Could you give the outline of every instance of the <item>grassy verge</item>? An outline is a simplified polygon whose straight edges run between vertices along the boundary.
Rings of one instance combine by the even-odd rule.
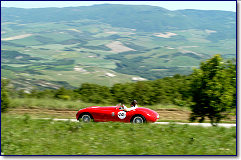
[[[137,125],[121,123],[92,123],[88,124],[69,122],[64,122],[49,120],[42,120],[32,119],[27,115],[17,118],[10,117],[8,114],[2,114],[1,123],[1,146],[2,152],[6,155],[236,155],[236,128],[210,127],[205,128],[203,127],[173,124],[167,125],[157,125],[151,124]]]
[[[35,98],[13,98],[15,99],[11,99],[10,108],[38,108],[57,109],[76,110],[80,109],[81,108],[85,108],[91,106],[114,106],[117,104],[103,104],[87,103],[80,101],[70,101],[55,99],[51,99],[43,98],[39,99]],[[141,107],[146,107],[155,110],[162,108],[175,108],[189,110],[189,108],[182,108],[178,106],[174,105],[170,105],[158,104],[159,105],[155,105],[149,106],[150,105],[142,106],[138,105]],[[127,103],[126,106],[128,106],[129,107]]]
[[[40,99],[34,98],[13,98],[15,99],[11,99],[10,106],[10,108],[40,108],[62,110],[78,110],[81,108],[85,108],[90,106],[94,106],[97,104],[91,103],[87,103],[80,101],[70,101],[55,99],[50,99],[44,98]]]

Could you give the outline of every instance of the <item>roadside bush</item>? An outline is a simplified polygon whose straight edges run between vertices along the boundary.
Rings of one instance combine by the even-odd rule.
[[[9,81],[4,79],[1,79],[1,112],[6,112],[9,106],[9,97],[8,95],[7,88]]]

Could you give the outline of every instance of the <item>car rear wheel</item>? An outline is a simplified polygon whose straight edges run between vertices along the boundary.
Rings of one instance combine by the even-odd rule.
[[[145,123],[145,119],[142,115],[138,115],[134,117],[132,121],[132,123],[136,124],[140,124]]]
[[[86,114],[85,114],[80,117],[82,118],[79,118],[79,121],[82,122],[87,123],[91,122],[92,119],[90,115]]]

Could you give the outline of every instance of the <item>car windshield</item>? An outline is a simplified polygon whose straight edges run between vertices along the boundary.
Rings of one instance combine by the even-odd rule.
[[[124,109],[123,104],[120,103],[115,106],[119,108],[117,109]]]
[[[120,103],[115,106],[120,107],[123,105]]]

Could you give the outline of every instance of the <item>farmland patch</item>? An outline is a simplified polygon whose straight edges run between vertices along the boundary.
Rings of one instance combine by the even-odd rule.
[[[121,42],[117,41],[114,41],[108,44],[106,44],[107,47],[111,49],[111,51],[117,53],[131,51],[136,51],[134,49],[124,46]]]
[[[6,41],[14,40],[21,39],[34,35],[32,34],[22,34],[24,35],[20,35],[6,38],[1,38],[1,40]]]

